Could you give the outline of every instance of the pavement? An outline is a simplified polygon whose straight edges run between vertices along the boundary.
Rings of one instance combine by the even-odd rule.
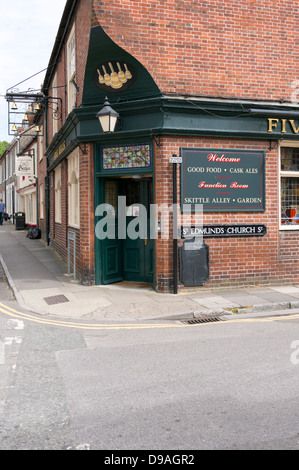
[[[272,315],[299,314],[299,284],[238,288],[207,288],[203,287],[174,294],[164,294],[155,292],[151,286],[140,286],[128,283],[122,283],[105,286],[82,286],[68,271],[67,264],[42,240],[33,240],[26,237],[28,231],[18,230],[9,222],[0,227],[0,264],[15,298],[21,308],[37,314],[73,319],[118,321],[175,320],[195,322],[227,318],[232,319]],[[5,300],[0,293],[0,302]]]

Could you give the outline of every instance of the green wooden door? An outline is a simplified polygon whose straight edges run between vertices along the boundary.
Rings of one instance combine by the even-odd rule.
[[[152,201],[152,180],[135,180],[131,178],[125,179],[108,179],[103,181],[103,198],[107,206],[107,212],[105,212],[105,230],[108,230],[109,223],[112,228],[110,237],[104,238],[101,242],[101,261],[102,284],[108,284],[123,281],[141,282],[152,283],[154,278],[154,241],[150,237],[150,204]],[[126,205],[124,211],[124,219],[119,218],[118,209],[118,196],[125,196]],[[120,230],[121,237],[118,230],[119,223],[123,225],[124,230]]]
[[[122,268],[122,247],[119,239],[118,238],[118,212],[117,214],[118,206],[117,201],[119,184],[117,179],[112,180],[108,179],[103,181],[103,198],[107,206],[107,211],[105,214],[105,222],[106,220],[105,231],[110,232],[110,236],[102,239],[101,244],[102,274],[102,284],[108,284],[123,281]]]
[[[150,240],[150,204],[152,200],[152,180],[142,180],[140,181],[131,179],[122,182],[122,192],[126,195],[127,201],[127,214],[126,221],[127,237],[123,241],[123,279],[128,281],[153,283],[154,268],[153,270],[154,248],[154,240]]]
[[[154,255],[154,241],[149,238],[144,238],[130,239],[128,236],[123,242],[123,279],[128,281],[143,282],[149,283],[153,282],[154,269],[153,265]],[[130,223],[134,222],[134,218],[127,218],[127,226],[128,228]],[[147,221],[148,231],[149,229],[149,221]]]

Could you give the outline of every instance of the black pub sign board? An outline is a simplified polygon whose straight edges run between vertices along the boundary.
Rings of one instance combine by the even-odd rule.
[[[196,210],[196,205],[203,205],[203,210],[207,212],[248,211],[265,211],[265,151],[251,150],[217,149],[205,148],[207,149],[181,148],[182,163],[181,168],[181,204],[191,205],[192,210]]]

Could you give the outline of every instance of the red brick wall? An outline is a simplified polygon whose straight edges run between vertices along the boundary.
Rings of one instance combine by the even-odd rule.
[[[293,232],[283,231],[280,233],[279,242],[279,256],[280,260],[288,260],[293,261],[298,259],[299,255],[299,241],[298,232]]]
[[[93,0],[93,25],[101,24],[109,36],[119,45],[136,57],[149,71],[163,92],[173,92],[185,94],[251,98],[273,99],[290,101],[292,82],[298,78],[299,56],[297,52],[299,15],[298,1],[282,0],[278,2],[251,0],[151,0]]]
[[[84,81],[85,69],[87,58],[89,43],[91,23],[91,0],[81,0],[77,8],[75,16],[76,30],[76,48],[77,52],[76,63],[76,82],[79,87],[79,91],[77,101],[77,107],[81,104],[82,100],[83,88]]]
[[[68,98],[67,75],[67,44],[72,28],[75,22],[76,38],[76,72],[75,81],[79,88],[79,92],[77,93],[76,106],[78,107],[81,105],[82,99],[85,69],[88,51],[91,23],[91,6],[89,0],[81,0],[77,7],[67,32],[65,40],[59,56],[57,65],[53,70],[57,75],[57,97],[62,99],[62,120],[59,119],[58,124],[58,131],[64,123],[68,115]],[[48,112],[48,142],[50,143],[53,137],[53,121],[52,117],[53,113],[52,107],[59,102],[54,100],[50,102],[50,108]],[[48,96],[53,96],[53,79],[48,92]]]
[[[179,154],[180,147],[240,149],[257,149],[266,151],[266,212],[251,212],[205,213],[203,223],[207,225],[211,224],[264,224],[267,228],[267,233],[264,237],[228,238],[210,238],[205,240],[209,247],[210,259],[210,280],[206,283],[206,287],[213,286],[263,284],[271,282],[276,283],[298,282],[299,278],[299,232],[279,232],[279,199],[278,148],[268,151],[269,141],[205,138],[191,137],[187,138],[174,136],[162,138],[162,147],[156,148],[155,175],[155,201],[159,203],[172,204],[172,170],[169,163],[169,157],[173,154]],[[172,257],[173,243],[171,238],[170,240],[156,240],[156,256],[155,260],[156,274],[156,284],[159,290],[169,290],[172,285],[173,266]],[[178,195],[180,184],[180,176],[178,171]]]

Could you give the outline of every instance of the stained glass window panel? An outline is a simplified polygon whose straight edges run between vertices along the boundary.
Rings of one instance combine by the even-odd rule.
[[[108,147],[103,149],[102,164],[102,170],[128,169],[138,169],[147,168],[151,166],[151,149],[149,144],[145,145],[134,145],[115,147]]]

